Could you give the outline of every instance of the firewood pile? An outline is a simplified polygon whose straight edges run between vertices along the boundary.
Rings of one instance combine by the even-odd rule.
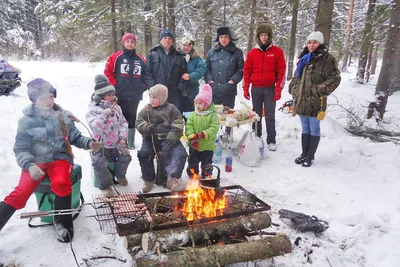
[[[237,185],[225,187],[190,190],[173,193],[169,192],[146,194],[137,194],[127,193],[116,196],[97,196],[93,198],[97,201],[96,207],[97,217],[103,233],[111,233],[114,228],[118,234],[123,237],[126,248],[136,261],[136,266],[219,266],[241,262],[255,261],[282,255],[291,252],[292,248],[291,242],[286,235],[280,234],[270,235],[263,230],[271,226],[271,219],[267,212],[271,207],[262,201],[242,187]]]

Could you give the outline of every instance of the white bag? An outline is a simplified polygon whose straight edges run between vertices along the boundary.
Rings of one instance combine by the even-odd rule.
[[[253,167],[257,166],[263,157],[264,146],[261,138],[257,137],[254,132],[250,132],[252,133],[247,134],[243,144],[240,149],[239,154],[238,156],[241,162],[246,166]]]

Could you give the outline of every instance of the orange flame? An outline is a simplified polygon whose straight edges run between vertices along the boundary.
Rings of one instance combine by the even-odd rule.
[[[204,188],[200,186],[199,176],[192,170],[193,175],[193,179],[188,181],[186,188],[187,192],[186,191],[187,200],[181,210],[189,222],[196,219],[208,218],[218,216],[223,214],[223,210],[227,207],[227,201],[224,195],[219,197],[215,200],[216,193],[215,189],[211,188]]]

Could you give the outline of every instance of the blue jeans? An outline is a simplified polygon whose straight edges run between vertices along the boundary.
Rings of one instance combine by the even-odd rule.
[[[303,116],[299,115],[302,127],[302,134],[309,134],[312,136],[320,136],[320,121],[315,117]]]

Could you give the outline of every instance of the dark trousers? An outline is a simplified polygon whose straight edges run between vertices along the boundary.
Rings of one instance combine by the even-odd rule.
[[[116,148],[101,148],[97,153],[91,152],[92,164],[96,178],[97,183],[100,190],[104,190],[110,187],[113,183],[113,178],[107,167],[109,163],[115,163],[114,175],[117,177],[125,177],[126,175],[127,169],[131,161],[131,155],[121,155],[118,153]]]
[[[159,158],[163,163],[168,177],[173,177],[178,179],[181,177],[185,164],[187,156],[187,153],[181,142],[179,141],[173,146],[168,154],[164,154],[161,150],[161,145],[164,140],[154,140],[154,144]],[[155,154],[151,138],[144,138],[141,149],[138,152],[138,157],[142,173],[143,180],[147,182],[151,182],[155,180],[155,176],[154,161]]]
[[[130,129],[135,128],[135,124],[136,120],[138,106],[140,101],[142,100],[138,99],[125,99],[122,95],[118,100],[118,105],[120,105],[123,114],[128,123],[128,128]]]
[[[228,107],[232,109],[234,108],[236,95],[232,94],[217,95],[213,94],[213,103],[217,105],[222,105]],[[231,132],[231,127],[226,127],[225,131],[229,136]]]
[[[265,88],[251,88],[251,94],[252,102],[254,111],[261,117],[262,113],[262,108],[264,105],[265,113],[265,118],[267,137],[267,144],[276,143],[275,117],[276,102],[274,101],[275,87],[267,87]],[[257,122],[257,136],[261,138],[262,132],[262,125],[261,120]],[[253,123],[253,129],[255,128]]]
[[[179,103],[177,107],[181,112],[181,113],[186,112],[194,111],[194,106],[193,101],[190,100],[188,96],[184,96],[182,94],[179,98]]]
[[[213,162],[212,160],[213,156],[213,151],[208,150],[206,151],[200,151],[202,152],[192,149],[194,148],[189,148],[189,154],[187,172],[187,173],[190,178],[193,174],[192,171],[197,174],[199,174],[199,163],[201,163],[201,171],[202,169],[201,175],[204,177],[210,175],[209,171]]]

